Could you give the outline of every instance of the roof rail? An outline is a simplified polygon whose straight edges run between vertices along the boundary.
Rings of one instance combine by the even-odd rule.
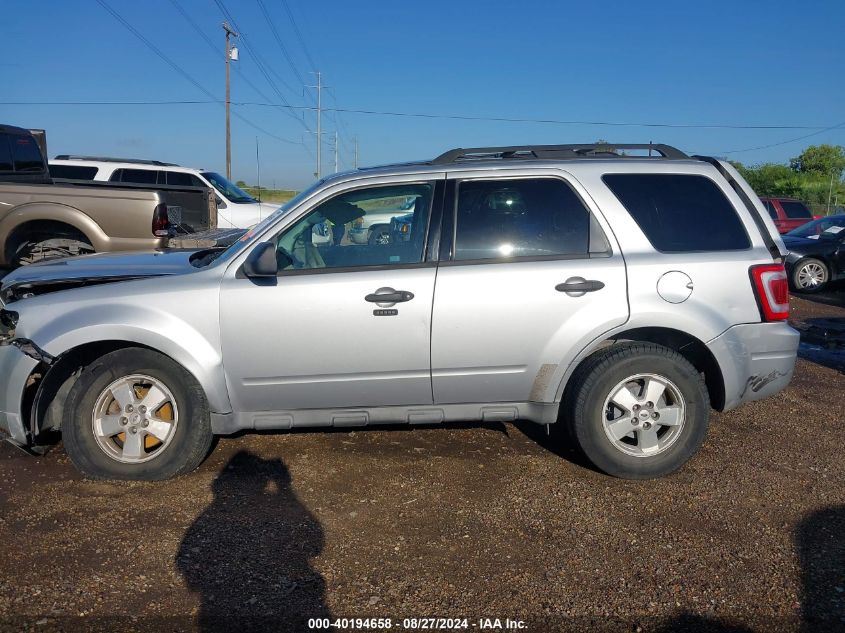
[[[674,147],[663,144],[629,144],[602,143],[598,144],[537,145],[467,148],[458,148],[447,151],[430,162],[435,165],[477,160],[500,159],[547,159],[558,160],[588,158],[642,158],[642,155],[628,156],[623,153],[627,150],[635,150],[648,151],[648,157],[670,159],[689,159],[688,155]]]
[[[54,157],[54,160],[76,160],[85,161],[108,162],[113,162],[145,165],[166,166],[178,166],[177,164],[164,162],[155,160],[135,159],[107,157],[62,154]]]

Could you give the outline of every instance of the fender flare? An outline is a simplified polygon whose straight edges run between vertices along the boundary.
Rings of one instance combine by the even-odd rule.
[[[89,216],[80,210],[68,205],[50,202],[34,202],[18,205],[0,221],[0,235],[7,236],[0,244],[0,262],[7,261],[6,244],[10,235],[21,225],[31,222],[56,222],[68,225],[84,234],[96,251],[106,250],[109,238],[98,224]]]

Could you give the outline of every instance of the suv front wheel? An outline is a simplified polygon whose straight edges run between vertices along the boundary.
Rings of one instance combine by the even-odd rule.
[[[668,348],[650,343],[625,343],[613,346],[591,357],[575,376],[568,409],[568,421],[573,435],[581,449],[594,465],[608,474],[628,479],[645,479],[663,476],[680,468],[694,455],[704,441],[709,421],[709,396],[702,376],[683,356]]]
[[[203,391],[192,375],[169,358],[148,349],[128,348],[106,354],[85,368],[69,393],[67,404],[67,414],[62,425],[62,435],[66,452],[77,468],[89,478],[106,479],[162,480],[193,470],[207,456],[212,440],[209,411]]]

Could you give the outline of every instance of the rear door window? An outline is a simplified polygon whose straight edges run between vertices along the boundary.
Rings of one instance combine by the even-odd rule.
[[[111,181],[140,184],[148,184],[155,185],[158,181],[158,171],[154,170],[138,169],[116,169],[110,179]]]
[[[36,142],[32,137],[17,135],[9,135],[15,172],[39,172],[43,171],[43,159],[39,148]]]
[[[531,257],[587,257],[591,251],[591,232],[601,231],[582,201],[569,185],[557,178],[464,181],[459,184],[456,218],[454,260],[498,260]],[[603,251],[609,250],[602,234],[593,236],[593,244]]]
[[[801,201],[789,201],[781,200],[780,203],[787,218],[794,219],[812,219],[812,214],[806,206]]]
[[[627,210],[656,250],[667,253],[742,250],[750,247],[750,241],[743,225],[733,206],[718,186],[709,178],[697,175],[675,174],[606,174],[602,179]]]

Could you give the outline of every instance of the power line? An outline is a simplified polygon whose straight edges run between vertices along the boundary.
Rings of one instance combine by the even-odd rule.
[[[267,10],[263,0],[257,0],[260,9],[263,14],[272,33],[279,47],[298,80],[301,85],[305,83],[301,75],[295,65],[291,56],[283,42],[269,13]]]
[[[316,71],[317,65],[312,58],[296,21],[286,0],[280,0],[289,18],[301,47],[311,67],[311,71]]]
[[[235,29],[239,31],[241,41],[255,63],[257,67],[284,106],[290,109],[294,109],[287,100],[271,77],[268,71],[268,67],[250,44],[243,32],[239,27],[231,14],[221,0],[213,0],[225,18],[232,24]],[[289,115],[300,123],[310,133],[310,129],[304,121],[288,111]],[[287,89],[295,92],[276,72],[273,73]]]
[[[793,142],[820,133],[845,127],[845,122],[831,126],[785,125],[752,125],[717,123],[712,124],[690,123],[669,123],[617,121],[542,119],[474,116],[470,115],[418,113],[355,109],[334,107],[335,108],[322,108],[322,112],[333,112],[381,116],[418,117],[434,119],[443,119],[561,125],[580,125],[661,128],[700,129],[799,130],[817,130],[813,134],[782,142]],[[213,103],[209,101],[198,100],[90,101],[0,101],[2,105],[37,106],[136,105],[183,105]],[[245,106],[269,107],[309,111],[317,111],[315,106],[305,105],[279,104],[270,102],[232,101],[232,105]]]
[[[779,142],[756,147],[718,152],[718,154],[732,154],[760,150],[783,145],[795,142],[821,134],[825,132],[844,127],[845,125],[845,121],[836,125],[824,128],[812,133],[795,138]]]
[[[202,92],[209,97],[216,103],[224,105],[222,101],[205,88],[165,54],[140,32],[136,29],[110,6],[103,0],[96,0],[100,5],[160,58],[164,61],[179,74]],[[255,129],[270,137],[289,144],[300,144],[295,141],[283,138],[269,132],[237,113],[234,113],[237,117]]]
[[[188,13],[184,9],[177,0],[170,0],[171,3],[194,30],[206,43],[213,52],[216,57],[221,57],[219,48]],[[241,72],[240,67],[236,64],[235,70],[243,81],[248,85],[263,99],[268,102],[272,100],[268,97],[246,76]]]

